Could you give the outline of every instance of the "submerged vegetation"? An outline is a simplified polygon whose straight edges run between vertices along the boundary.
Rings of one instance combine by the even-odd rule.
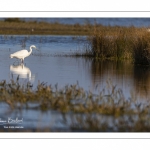
[[[86,91],[77,84],[73,85],[67,85],[63,88],[59,88],[57,84],[53,87],[50,84],[49,86],[44,83],[39,83],[35,90],[32,89],[32,85],[29,83],[23,84],[19,83],[19,76],[14,82],[13,78],[10,82],[2,81],[0,83],[0,102],[7,103],[11,109],[20,109],[18,110],[27,109],[35,109],[40,110],[45,112],[52,110],[61,114],[63,118],[63,123],[68,127],[67,131],[89,131],[87,132],[94,131],[132,131],[150,131],[150,113],[149,109],[150,107],[150,103],[146,102],[147,103],[137,101],[133,93],[131,91],[131,97],[127,99],[125,97],[122,90],[112,85],[108,80],[108,89],[103,89],[98,95]],[[30,104],[37,104],[36,106]],[[48,130],[52,131],[51,129]]]

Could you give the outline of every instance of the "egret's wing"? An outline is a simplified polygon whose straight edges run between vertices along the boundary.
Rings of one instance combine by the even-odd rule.
[[[11,56],[15,57],[19,57],[17,56],[22,57],[23,57],[27,55],[28,55],[28,51],[26,50],[21,50],[12,54],[11,55]]]

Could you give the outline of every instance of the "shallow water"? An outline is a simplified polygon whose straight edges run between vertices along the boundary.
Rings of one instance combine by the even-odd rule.
[[[109,88],[107,82],[107,81],[112,85],[117,85],[117,88],[121,88],[127,100],[131,97],[131,93],[136,96],[138,101],[149,101],[150,78],[150,68],[146,67],[134,66],[132,62],[126,61],[119,62],[111,61],[95,61],[95,60],[86,58],[65,56],[65,54],[71,54],[76,51],[80,52],[85,49],[85,46],[87,43],[86,37],[60,36],[15,36],[0,36],[0,68],[1,72],[0,75],[0,80],[5,80],[9,81],[12,77],[15,78],[19,75],[20,79],[20,82],[25,82],[29,81],[33,84],[33,88],[35,88],[39,81],[49,84],[54,85],[58,82],[58,87],[63,87],[67,84],[75,84],[78,82],[81,87],[88,91],[92,91],[93,93],[97,93],[103,89]],[[42,112],[39,110],[28,110],[24,109],[20,110],[11,110],[6,104],[0,103],[0,120],[6,120],[10,117],[15,118],[23,118],[23,122],[22,126],[26,129],[30,128],[33,129],[45,127],[49,127],[52,129],[58,128],[57,129],[61,128],[65,130],[68,127],[63,125],[63,119],[62,114],[54,111]],[[15,59],[10,59],[9,56],[12,53],[16,51],[24,48],[29,49],[29,45],[36,45],[39,51],[34,50],[32,55],[25,59],[25,65],[18,65],[16,62],[14,65]]]

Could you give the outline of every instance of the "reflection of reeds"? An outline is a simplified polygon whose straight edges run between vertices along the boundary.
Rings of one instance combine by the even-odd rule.
[[[149,116],[143,116],[142,112],[139,116],[137,115],[124,115],[121,117],[116,117],[106,116],[95,114],[93,114],[77,115],[72,118],[71,117],[72,121],[70,126],[72,131],[83,132],[83,131],[86,132],[149,132],[150,130],[149,126],[150,128]]]
[[[150,67],[148,66],[135,65],[130,62],[132,61],[124,60],[119,61],[109,60],[103,60],[93,59],[91,63],[91,75],[93,86],[98,82],[102,84],[99,86],[102,87],[101,85],[104,85],[106,80],[110,78],[112,79],[113,83],[116,83],[123,87],[127,88],[129,83],[131,84],[130,88],[134,89],[135,93],[137,93],[138,97],[141,99],[145,99],[149,98],[150,93],[149,95],[150,80],[149,75],[150,77]]]
[[[149,79],[150,71],[149,73],[150,69],[149,66],[147,66],[135,65],[134,67],[134,71],[133,75],[134,75],[133,77],[134,85],[136,93],[138,93],[138,96],[139,94],[141,98],[149,98],[149,91],[150,81],[150,77]]]
[[[133,71],[132,71],[134,67],[134,64],[133,66],[132,61],[128,60],[117,60],[119,61],[111,60],[107,60],[93,59],[91,63],[91,75],[93,83],[94,85],[96,82],[97,81],[104,82],[109,78],[114,79],[112,80],[116,79],[117,81],[117,82],[121,80],[121,82],[126,82],[127,79],[132,78]]]
[[[71,129],[86,131],[146,131],[150,125],[147,119],[149,115],[149,111],[150,103],[137,103],[133,94],[130,99],[125,99],[122,89],[117,89],[117,87],[112,85],[108,82],[108,89],[104,89],[97,95],[90,92],[87,92],[77,84],[73,85],[67,85],[59,90],[57,83],[54,87],[46,85],[47,84],[43,82],[38,84],[37,88],[34,91],[29,83],[22,85],[19,82],[19,76],[15,82],[12,78],[11,82],[6,82],[5,80],[0,82],[0,98],[1,102],[4,102],[10,105],[12,109],[17,107],[29,109],[33,109],[32,108],[29,103],[34,103],[38,104],[35,109],[39,109],[43,111],[52,110],[58,111],[64,114],[74,114],[74,117],[71,117],[73,122],[69,125]],[[112,118],[117,121],[110,123],[108,118]],[[67,124],[67,118],[65,122]]]

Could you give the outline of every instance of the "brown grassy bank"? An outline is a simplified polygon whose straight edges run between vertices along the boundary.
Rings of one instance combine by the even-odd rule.
[[[66,24],[62,24],[58,22],[52,23],[43,22],[29,21],[22,21],[16,18],[9,18],[2,21],[0,21],[0,34],[11,35],[15,34],[20,35],[20,34],[29,35],[88,35],[92,33],[93,27],[92,25],[88,24],[82,25],[78,24],[70,25]]]

